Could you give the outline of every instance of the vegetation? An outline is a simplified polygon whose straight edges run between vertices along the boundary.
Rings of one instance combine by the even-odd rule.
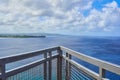
[[[0,35],[0,37],[11,38],[34,38],[32,37],[37,38],[43,38],[47,36],[41,35],[2,35],[4,34]]]

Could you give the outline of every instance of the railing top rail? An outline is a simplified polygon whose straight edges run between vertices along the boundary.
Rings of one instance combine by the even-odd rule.
[[[53,48],[48,48],[40,50],[33,51],[24,53],[19,53],[21,54],[14,55],[3,57],[0,58],[0,63],[1,65],[4,61],[4,64],[13,62],[21,60],[32,57],[37,56],[43,54],[47,52],[54,51],[59,49],[59,47],[51,47]]]
[[[120,66],[116,64],[115,64],[105,61],[99,59],[93,58],[95,57],[88,56],[82,53],[77,52],[75,51],[62,46],[60,46],[60,48],[61,50],[66,52],[71,55],[74,56],[79,59],[94,65],[102,68],[106,70],[110,71],[119,75],[120,75]]]

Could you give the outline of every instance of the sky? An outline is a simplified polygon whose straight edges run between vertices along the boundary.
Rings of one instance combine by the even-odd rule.
[[[120,36],[120,0],[0,0],[0,33],[55,33],[60,34],[77,35],[104,36]]]

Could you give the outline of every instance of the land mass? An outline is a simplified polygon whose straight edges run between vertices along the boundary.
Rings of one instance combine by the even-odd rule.
[[[43,35],[32,35],[28,34],[30,35],[26,34],[0,34],[0,37],[11,38],[34,38],[32,37],[37,38],[45,38],[47,36]]]

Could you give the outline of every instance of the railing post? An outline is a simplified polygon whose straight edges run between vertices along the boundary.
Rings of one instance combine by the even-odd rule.
[[[0,70],[1,76],[0,80],[5,80],[5,64],[3,63],[4,64],[0,64]]]
[[[66,59],[66,80],[70,80],[71,72],[71,65]],[[67,53],[66,52],[66,57],[68,57],[68,59],[71,59],[71,55]]]
[[[49,79],[47,80],[51,80],[52,73],[52,69],[51,60],[52,53],[50,51],[49,53],[49,57],[50,59],[48,65],[49,63]]]
[[[47,80],[47,60],[46,62],[47,57],[47,53],[44,53],[44,60],[45,58],[44,67],[44,80]]]
[[[57,50],[58,54],[58,59],[57,62],[58,60],[57,65],[57,80],[62,80],[62,50],[59,49]]]
[[[68,80],[70,80],[71,74],[71,65],[72,64],[68,63]],[[68,58],[71,59],[71,55],[69,53]]]
[[[99,80],[103,80],[104,77],[105,79],[105,69],[104,69],[100,67],[99,68]]]
[[[66,70],[65,68],[66,72],[66,77],[65,75],[66,80],[68,80],[68,61],[66,59],[65,63],[66,61]],[[66,53],[66,57],[68,57],[68,53]]]

